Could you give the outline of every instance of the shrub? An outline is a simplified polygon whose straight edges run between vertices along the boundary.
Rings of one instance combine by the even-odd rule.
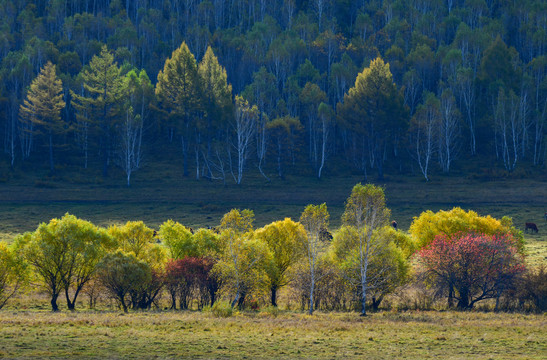
[[[228,301],[218,301],[211,307],[211,311],[214,316],[219,317],[225,318],[230,317],[233,315],[233,309]]]
[[[538,312],[543,312],[547,311],[547,268],[544,264],[534,269],[528,269],[524,274],[516,289],[516,297],[518,298],[521,308],[527,303],[530,305],[530,309]]]
[[[278,307],[270,305],[262,309],[262,310],[259,314],[260,316],[267,317],[267,316],[275,318],[279,315],[280,311]]]

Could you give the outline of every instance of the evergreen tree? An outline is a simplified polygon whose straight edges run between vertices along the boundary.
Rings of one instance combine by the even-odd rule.
[[[53,137],[68,130],[68,125],[61,118],[60,114],[65,105],[62,92],[62,82],[57,76],[55,70],[55,65],[48,61],[39,74],[32,82],[26,98],[20,108],[20,115],[23,120],[33,123],[42,132],[46,135],[48,139],[50,172],[54,172],[53,147]]]
[[[159,107],[167,121],[167,123],[170,127],[179,131],[183,153],[184,176],[188,176],[188,165],[187,156],[190,135],[193,128],[192,123],[198,119],[202,105],[202,93],[196,61],[185,42],[183,42],[180,47],[173,52],[170,58],[165,61],[164,68],[159,72],[155,92],[159,102]]]
[[[387,147],[397,143],[397,139],[408,125],[408,110],[404,107],[402,98],[393,82],[389,66],[381,58],[377,58],[358,75],[354,85],[344,97],[344,102],[338,104],[338,112],[340,120],[344,126],[360,136],[365,136],[372,160],[371,167],[374,163],[378,170],[379,178],[383,178],[383,168]]]
[[[120,100],[124,97],[125,88],[124,81],[113,55],[104,45],[98,57],[94,56],[88,66],[80,73],[82,78],[85,93],[81,95],[72,91],[73,103],[83,121],[88,122],[99,127],[100,137],[100,147],[103,163],[103,177],[108,176],[108,167],[113,128],[120,112],[123,108]]]

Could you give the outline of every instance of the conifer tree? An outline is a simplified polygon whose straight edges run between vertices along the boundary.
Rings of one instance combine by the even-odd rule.
[[[55,67],[51,62],[47,62],[38,75],[31,84],[26,98],[20,108],[20,115],[23,120],[32,123],[42,132],[48,137],[49,159],[50,171],[54,171],[53,148],[53,137],[67,130],[68,126],[61,118],[60,114],[65,105],[62,92],[62,81],[56,76]]]
[[[159,73],[155,91],[159,102],[159,107],[167,121],[167,124],[178,131],[180,136],[183,153],[183,159],[184,175],[188,176],[188,166],[187,155],[193,122],[198,119],[201,108],[201,88],[196,60],[184,41],[180,47],[173,52],[170,58],[165,61],[164,68]]]
[[[211,47],[208,47],[205,54],[198,67],[198,71],[201,83],[203,87],[203,99],[204,121],[200,122],[198,130],[206,136],[206,152],[207,156],[203,156],[207,162],[211,157],[212,147],[212,143],[219,132],[226,128],[226,126],[233,114],[232,87],[227,81],[227,74],[225,68],[220,65]],[[211,172],[208,177],[212,177]]]
[[[343,125],[365,139],[368,144],[371,160],[377,167],[379,178],[383,178],[383,168],[386,150],[389,145],[393,145],[408,125],[408,112],[403,104],[403,100],[397,90],[393,80],[389,65],[379,57],[371,62],[370,66],[366,68],[358,75],[354,85],[344,97],[344,102],[337,105],[339,118]]]
[[[124,79],[120,73],[120,69],[115,61],[112,53],[108,49],[104,45],[99,55],[93,57],[88,66],[80,73],[83,81],[83,86],[86,94],[80,95],[72,91],[73,103],[83,121],[91,122],[91,124],[99,127],[101,146],[101,154],[103,158],[103,177],[107,176],[112,133],[115,121],[123,107],[121,101],[125,93]]]

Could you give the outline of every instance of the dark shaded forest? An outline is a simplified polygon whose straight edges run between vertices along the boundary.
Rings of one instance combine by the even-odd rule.
[[[254,171],[268,179],[294,173],[320,177],[337,172],[356,172],[368,176],[416,174],[425,177],[459,171],[493,177],[544,169],[547,104],[547,2],[540,0],[367,0],[359,1],[337,0],[229,0],[141,0],[133,1],[107,0],[43,1],[1,0],[0,7],[0,130],[2,137],[1,167],[5,173],[29,163],[54,174],[70,169],[89,169],[107,177],[113,168],[122,169],[129,186],[132,171],[163,161],[179,162],[184,176],[241,184],[245,172]]]

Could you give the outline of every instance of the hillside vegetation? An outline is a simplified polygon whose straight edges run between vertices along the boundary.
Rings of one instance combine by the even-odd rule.
[[[3,144],[2,181],[11,181],[14,169],[60,175],[73,168],[100,178],[115,175],[120,184],[131,182],[131,173],[169,161],[179,165],[169,176],[212,180],[219,183],[246,183],[250,170],[259,172],[266,180],[294,175],[319,178],[340,173],[358,173],[370,178],[419,174],[425,179],[457,173],[491,179],[509,176],[526,177],[544,173],[547,102],[546,9],[545,1],[423,0],[366,0],[361,2],[337,0],[137,1],[27,1],[9,0],[0,2],[0,130]]]

